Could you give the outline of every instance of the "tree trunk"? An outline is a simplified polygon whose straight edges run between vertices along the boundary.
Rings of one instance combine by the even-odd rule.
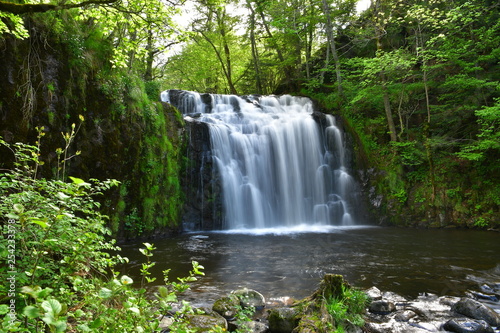
[[[332,54],[332,57],[334,61],[338,93],[342,100],[346,99],[345,98],[342,85],[342,78],[339,58],[335,43],[335,40],[333,32],[333,27],[330,14],[330,8],[326,0],[322,0],[323,6],[324,11],[326,19],[326,29],[327,37]]]
[[[262,75],[260,69],[260,64],[258,52],[257,45],[255,38],[255,12],[252,6],[250,1],[247,1],[247,6],[251,12],[250,21],[250,37],[252,52],[252,57],[255,75],[257,93],[260,94],[264,93],[262,82]]]

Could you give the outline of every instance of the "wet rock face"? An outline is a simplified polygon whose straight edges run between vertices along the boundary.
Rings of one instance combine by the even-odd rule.
[[[187,157],[190,162],[184,171],[184,176],[182,180],[183,187],[183,191],[186,195],[183,217],[183,225],[186,230],[215,230],[222,229],[222,210],[221,181],[212,158],[210,146],[210,137],[208,125],[193,118],[189,119],[186,119],[185,126],[188,137],[188,143],[186,148]]]

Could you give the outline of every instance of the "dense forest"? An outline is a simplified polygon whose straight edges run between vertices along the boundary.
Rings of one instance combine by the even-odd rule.
[[[130,290],[131,278],[114,272],[108,282],[96,278],[125,259],[108,255],[116,247],[110,237],[124,239],[179,230],[185,196],[184,171],[190,163],[184,152],[188,143],[181,113],[158,98],[162,89],[180,89],[222,94],[291,94],[311,97],[322,111],[342,117],[344,126],[352,137],[358,177],[367,194],[374,223],[424,227],[499,228],[500,217],[500,2],[493,0],[465,1],[375,0],[363,11],[354,0],[191,0],[53,0],[47,1],[15,0],[0,3],[0,208],[3,233],[0,250],[10,266],[2,265],[2,276],[11,283],[2,285],[0,313],[6,315],[1,327],[7,331],[94,332],[112,331],[135,332],[159,330],[157,315],[170,309],[177,296],[203,269],[195,262],[188,278],[168,284],[154,301],[144,296],[145,289]],[[145,243],[141,286],[148,282],[154,246]],[[181,319],[177,331],[187,331]]]
[[[180,1],[102,1],[68,1],[43,4],[26,1],[0,2],[2,45],[1,123],[2,136],[9,142],[36,142],[36,127],[43,127],[46,134],[43,159],[52,159],[51,168],[41,167],[45,176],[56,175],[54,153],[65,142],[59,133],[68,133],[72,123],[79,123],[79,114],[85,119],[69,153],[82,152],[67,164],[69,172],[83,177],[114,178],[122,181],[120,189],[113,192],[107,202],[113,233],[135,235],[178,224],[182,204],[181,171],[186,162],[183,157],[182,117],[158,102],[159,91],[172,88],[223,94],[293,94],[310,96],[325,110],[342,116],[354,137],[360,178],[365,184],[378,221],[401,225],[438,226],[448,225],[487,228],[497,227],[500,198],[499,173],[499,3],[495,1],[373,1],[366,10],[359,10],[356,1]],[[160,167],[165,164],[169,167],[166,173]]]

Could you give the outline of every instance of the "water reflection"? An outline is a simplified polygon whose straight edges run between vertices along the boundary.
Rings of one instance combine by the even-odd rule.
[[[242,286],[258,290],[268,297],[291,296],[297,298],[305,297],[314,290],[322,276],[327,273],[342,274],[352,284],[359,287],[376,286],[380,289],[393,291],[412,298],[423,292],[453,295],[462,295],[468,289],[477,289],[481,283],[500,281],[500,245],[498,233],[456,230],[423,230],[369,227],[318,228],[305,232],[298,227],[294,232],[278,229],[241,230],[228,232],[185,234],[175,238],[154,241],[157,249],[153,258],[157,263],[153,272],[161,284],[161,271],[171,267],[171,277],[184,276],[190,269],[191,260],[195,260],[204,266],[206,275],[193,285],[189,298],[209,302],[221,295]],[[142,259],[138,249],[141,243],[124,245],[124,254],[132,260],[125,269],[128,274],[137,276]]]

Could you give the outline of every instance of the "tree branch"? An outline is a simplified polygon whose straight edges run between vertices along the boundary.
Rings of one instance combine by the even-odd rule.
[[[20,14],[35,13],[45,12],[55,10],[63,10],[67,9],[84,7],[90,5],[104,5],[111,4],[121,1],[119,0],[89,0],[74,4],[18,4],[4,1],[0,1],[0,11],[20,15]]]

